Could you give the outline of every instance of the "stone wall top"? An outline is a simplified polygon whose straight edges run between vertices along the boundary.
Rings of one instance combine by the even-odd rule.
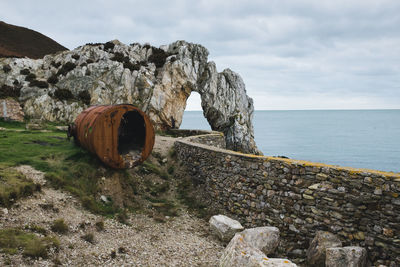
[[[319,168],[334,169],[338,171],[342,171],[354,176],[354,179],[358,177],[356,174],[366,177],[380,177],[400,183],[400,173],[382,171],[362,168],[357,168],[340,166],[308,161],[304,160],[300,160],[277,157],[267,156],[263,156],[243,153],[221,148],[195,142],[194,140],[199,137],[204,136],[202,135],[200,136],[192,136],[181,139],[177,141],[193,146],[201,148],[215,152],[223,153],[227,155],[245,158],[250,159],[255,159],[267,161],[276,161],[292,165],[306,167],[314,167]],[[221,133],[213,132],[207,135],[218,137],[221,136]]]

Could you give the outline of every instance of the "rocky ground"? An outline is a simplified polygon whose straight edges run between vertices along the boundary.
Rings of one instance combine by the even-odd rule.
[[[27,266],[51,266],[58,264],[69,266],[76,266],[80,265],[89,266],[121,266],[125,265],[134,266],[216,266],[224,247],[222,243],[211,235],[207,221],[197,217],[186,209],[184,205],[178,205],[178,215],[174,217],[165,216],[161,222],[152,218],[145,212],[129,214],[129,218],[125,224],[112,219],[93,214],[84,209],[79,201],[68,193],[56,190],[46,185],[42,173],[29,166],[22,166],[17,169],[37,183],[43,184],[41,192],[35,194],[30,197],[20,200],[9,209],[2,208],[0,218],[0,228],[14,227],[23,228],[35,226],[42,228],[50,235],[55,235],[61,241],[59,250],[52,249],[47,259],[23,257],[21,253],[14,255],[0,253],[0,265]],[[154,151],[166,156],[173,143],[173,139],[166,137],[157,137]],[[53,222],[62,217],[69,228],[67,233],[63,234],[54,233],[51,229]],[[93,234],[93,240],[85,241],[82,236]],[[104,229],[95,226],[99,222],[104,222]]]

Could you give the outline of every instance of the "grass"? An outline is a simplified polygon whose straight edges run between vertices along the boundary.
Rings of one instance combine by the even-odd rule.
[[[121,211],[111,203],[105,204],[96,198],[99,191],[98,182],[103,176],[119,175],[122,180],[129,180],[129,173],[125,171],[116,171],[105,166],[94,156],[85,150],[73,144],[73,142],[66,139],[66,133],[54,130],[55,125],[51,124],[46,125],[51,132],[30,131],[25,130],[25,124],[16,122],[7,122],[0,119],[0,126],[12,130],[0,131],[0,173],[8,172],[8,168],[20,165],[26,164],[46,173],[45,177],[53,187],[63,189],[78,197],[82,202],[83,206],[92,212],[107,216],[114,215]],[[24,181],[19,176],[18,181]],[[13,178],[13,174],[9,176]]]
[[[48,255],[48,249],[52,247],[58,248],[60,244],[58,239],[54,237],[43,237],[41,238],[32,233],[27,233],[19,229],[9,228],[4,229],[0,229],[0,248],[3,253],[10,254],[16,254],[21,248],[23,251],[23,255],[28,257],[37,258],[41,257],[46,259]]]
[[[30,180],[24,177],[25,176],[18,172],[14,169],[10,168],[5,168],[3,164],[0,164],[0,206],[10,207],[15,201],[19,199],[30,195],[36,191],[40,191],[41,187],[39,184],[35,184]]]
[[[63,234],[67,233],[69,230],[68,226],[65,222],[64,219],[58,219],[54,221],[51,227],[51,230],[58,233]]]

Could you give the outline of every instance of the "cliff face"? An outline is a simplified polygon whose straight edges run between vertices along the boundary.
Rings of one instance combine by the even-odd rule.
[[[208,62],[208,50],[200,45],[180,41],[158,48],[147,45],[134,44],[126,45],[116,41],[103,44],[90,44],[54,55],[48,55],[39,60],[12,58],[0,59],[0,85],[4,95],[16,96],[23,105],[25,114],[31,117],[52,121],[72,122],[80,112],[90,105],[130,103],[140,108],[148,114],[157,129],[179,128],[186,105],[186,101],[193,90],[201,95],[204,114],[213,130],[223,131],[226,137],[227,148],[248,153],[259,153],[255,145],[252,122],[253,112],[253,100],[246,95],[245,85],[238,74],[228,69],[218,73],[214,62]]]

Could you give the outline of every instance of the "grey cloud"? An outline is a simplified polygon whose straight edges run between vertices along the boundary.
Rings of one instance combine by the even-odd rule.
[[[255,108],[287,108],[304,106],[309,107],[319,101],[318,106],[330,105],[334,106],[349,105],[363,107],[380,105],[400,108],[399,74],[400,48],[400,2],[396,0],[339,0],[331,1],[309,0],[252,0],[234,0],[230,1],[212,0],[186,1],[182,0],[114,1],[55,1],[43,0],[35,1],[22,0],[18,1],[3,1],[0,16],[6,22],[31,28],[49,36],[71,49],[89,42],[104,42],[116,38],[125,43],[149,42],[157,46],[182,39],[204,45],[210,52],[210,59],[215,61],[220,71],[228,67],[240,73],[246,83],[249,96],[255,96]]]

